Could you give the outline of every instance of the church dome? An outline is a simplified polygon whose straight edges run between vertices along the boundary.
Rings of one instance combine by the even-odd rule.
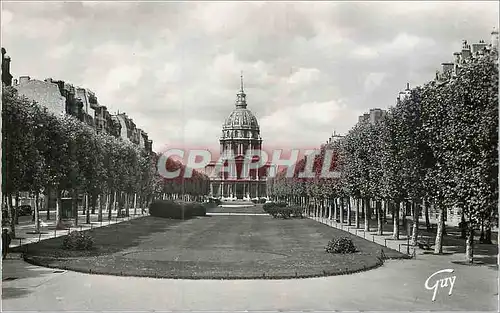
[[[226,119],[222,129],[245,129],[258,130],[259,128],[257,119],[249,109],[243,108],[238,108],[233,110]]]
[[[260,139],[260,134],[259,125],[257,119],[251,111],[247,109],[246,96],[243,89],[243,79],[241,82],[241,88],[237,95],[236,104],[235,102],[236,108],[229,114],[224,123],[222,129],[222,140],[227,139],[237,138]]]

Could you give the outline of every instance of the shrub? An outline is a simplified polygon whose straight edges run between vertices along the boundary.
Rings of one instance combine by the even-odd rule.
[[[286,203],[284,202],[269,202],[264,204],[263,209],[265,212],[269,214],[275,218],[282,218],[286,219],[292,217],[298,217],[303,218],[303,210],[304,209],[299,206],[288,207]]]
[[[215,202],[204,202],[202,205],[207,209],[209,209],[214,208],[218,206]]]
[[[171,200],[157,200],[152,202],[149,208],[149,213],[151,216],[175,219],[187,219],[192,217],[192,210],[188,204],[181,204]]]
[[[331,239],[325,249],[327,253],[339,253],[341,254],[354,253],[356,252],[356,248],[352,241],[349,237],[342,237],[338,238],[334,238],[332,240]]]
[[[270,211],[270,209],[275,207],[275,203],[271,202],[267,203],[266,202],[263,206],[263,209],[265,212],[270,214],[269,209]]]
[[[291,207],[291,213],[294,217],[303,218],[304,209],[302,207],[298,206],[293,206],[295,207]]]
[[[92,248],[94,241],[92,237],[89,233],[85,232],[73,231],[63,239],[63,249],[70,250],[89,250]]]
[[[198,203],[196,202],[194,203],[189,203],[185,205],[185,206],[189,212],[190,211],[191,216],[206,216],[206,205],[205,207],[202,203]]]

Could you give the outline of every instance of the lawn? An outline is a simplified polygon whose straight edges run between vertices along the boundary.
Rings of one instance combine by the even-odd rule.
[[[27,261],[44,266],[68,269],[85,272],[119,275],[176,278],[238,279],[253,278],[287,278],[345,274],[373,268],[380,265],[379,257],[383,248],[386,257],[403,259],[404,255],[366,240],[353,236],[351,237],[359,252],[348,255],[335,255],[326,253],[324,249],[330,239],[339,236],[350,236],[350,234],[308,219],[275,219],[269,216],[205,216],[183,221],[165,219],[148,216],[117,224],[90,230],[95,242],[93,250],[84,252],[61,250],[63,237],[53,238],[28,246],[25,255]]]

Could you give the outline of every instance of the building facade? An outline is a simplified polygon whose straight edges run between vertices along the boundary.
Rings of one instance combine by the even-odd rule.
[[[137,145],[142,149],[150,153],[152,152],[152,141],[148,137],[147,133],[141,129],[136,127],[136,125],[131,118],[128,117],[126,113],[120,113],[110,116],[113,122],[114,128],[113,133],[117,135],[124,140],[127,140]]]
[[[253,169],[247,168],[250,162],[244,159],[254,156],[252,162],[258,162],[262,148],[262,139],[260,135],[260,128],[257,119],[254,115],[247,107],[246,96],[243,86],[243,77],[241,77],[241,87],[238,93],[234,109],[226,119],[222,127],[222,133],[219,141],[220,147],[221,157],[219,161],[213,161],[205,168],[205,172],[210,178],[210,193],[212,197],[231,199],[239,199],[248,200],[256,198],[267,197],[266,182],[271,165],[267,163],[258,169]],[[228,171],[222,173],[222,167],[228,167]]]
[[[48,78],[44,80],[31,79],[30,76],[20,76],[18,80],[14,78],[13,86],[18,92],[19,96],[23,96],[32,101],[34,101],[47,109],[47,111],[56,115],[63,115],[67,114],[75,117],[80,120],[84,121],[83,101],[76,96],[76,90],[74,86],[63,81]]]

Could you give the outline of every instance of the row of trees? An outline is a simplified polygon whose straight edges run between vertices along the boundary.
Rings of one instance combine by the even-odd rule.
[[[71,116],[56,116],[47,112],[45,108],[18,96],[15,88],[7,87],[3,88],[2,129],[3,138],[2,145],[2,176],[3,208],[8,207],[11,232],[15,237],[15,229],[17,210],[13,205],[13,198],[19,198],[20,192],[29,192],[35,199],[34,219],[37,231],[39,231],[40,205],[42,197],[48,213],[48,195],[55,194],[56,219],[58,227],[62,227],[61,198],[66,195],[72,198],[72,208],[75,218],[74,224],[78,224],[78,198],[83,196],[84,210],[89,224],[91,211],[98,209],[98,219],[102,222],[103,212],[107,209],[108,218],[111,219],[111,211],[118,205],[128,216],[130,207],[133,202],[135,207],[146,207],[154,198],[165,197],[178,197],[180,193],[195,196],[207,194],[208,177],[195,171],[192,177],[182,182],[164,179],[157,174],[157,154],[147,152],[130,142],[105,134],[98,134],[93,128]],[[185,170],[184,166],[178,162],[169,160],[169,165]]]
[[[377,218],[377,232],[382,235],[382,224],[387,212],[393,212],[393,237],[399,238],[399,214],[406,206],[410,206],[413,217],[412,243],[417,245],[419,214],[423,211],[429,227],[429,206],[433,206],[439,213],[435,243],[435,253],[442,253],[442,240],[445,229],[445,215],[448,208],[459,208],[462,217],[463,235],[466,239],[466,259],[472,263],[474,230],[480,228],[486,242],[491,240],[491,228],[497,220],[498,205],[498,54],[494,49],[490,54],[472,60],[461,67],[457,75],[442,81],[433,81],[413,89],[408,97],[389,109],[385,117],[375,123],[358,123],[340,140],[324,146],[314,160],[314,169],[318,175],[313,179],[300,179],[298,173],[304,170],[308,159],[303,159],[296,165],[294,178],[287,178],[283,171],[270,182],[269,190],[274,198],[304,205],[311,204],[317,215],[333,208],[333,217],[337,218],[337,208],[348,207],[347,214],[351,212],[351,205],[355,205],[355,224],[359,227],[360,203],[365,216],[365,231],[370,229],[369,220],[373,212]],[[322,179],[319,175],[325,154],[329,150],[335,152],[331,165],[342,173],[339,179]],[[344,219],[340,208],[340,220]],[[352,220],[347,216],[349,225]]]

